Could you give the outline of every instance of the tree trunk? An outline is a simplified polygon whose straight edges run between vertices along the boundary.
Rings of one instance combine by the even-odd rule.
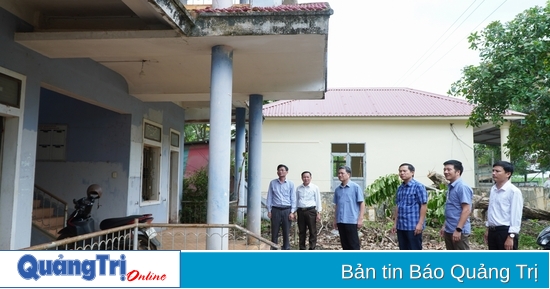
[[[433,181],[435,189],[436,188],[441,188],[440,184],[448,185],[448,181],[445,179],[444,175],[437,173],[434,171],[430,171],[427,176],[429,179]]]
[[[523,208],[523,213],[522,217],[528,219],[546,220],[550,220],[550,212],[543,210],[534,208],[530,208],[525,206]],[[478,209],[487,210],[489,201],[489,197],[483,197],[476,195],[475,195],[473,199],[473,207],[474,209]]]

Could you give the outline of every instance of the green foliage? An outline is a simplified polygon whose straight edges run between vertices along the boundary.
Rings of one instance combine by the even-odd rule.
[[[209,124],[185,124],[184,127],[184,139],[185,143],[192,142],[205,141],[209,140],[210,126]]]
[[[478,243],[479,244],[485,244],[484,235],[486,231],[487,230],[485,226],[479,227],[472,226],[471,229],[472,230],[469,238],[470,240],[470,242]]]
[[[193,175],[183,180],[183,191],[180,215],[180,223],[206,223],[208,188],[208,174],[207,169],[204,167],[195,172]]]
[[[507,146],[513,161],[517,158],[533,159],[543,167],[550,167],[550,114],[550,52],[550,40],[550,1],[543,7],[538,6],[525,10],[508,23],[493,22],[481,31],[472,33],[469,37],[470,49],[479,51],[480,63],[476,66],[472,65],[464,68],[462,78],[452,85],[449,94],[465,98],[471,103],[475,105],[468,123],[473,126],[479,126],[484,123],[491,122],[498,124],[503,122],[503,115],[507,109],[518,110],[527,114],[525,121],[511,124]]]
[[[210,137],[210,123],[192,123],[190,124],[184,124],[184,139],[185,143],[192,142],[196,142],[209,141]],[[231,138],[234,138],[236,134],[236,130],[233,125],[231,128]]]
[[[436,190],[432,190],[428,191],[428,196],[429,196],[427,205],[426,222],[428,226],[434,227],[438,227],[442,226],[445,220],[445,213],[446,193],[447,189],[446,185],[442,184],[440,188]]]
[[[538,237],[538,233],[542,231],[546,226],[548,224],[542,223],[535,219],[532,219],[527,222],[523,222],[519,238],[518,250],[529,250],[538,249],[542,248],[536,243],[536,238]]]
[[[396,193],[401,181],[397,174],[390,174],[377,179],[366,188],[367,195],[365,199],[365,204],[368,206],[376,205],[383,208],[386,217],[391,217],[393,213],[396,204],[395,203]],[[442,225],[444,221],[444,214],[446,198],[446,186],[442,184],[442,187],[437,190],[428,191],[429,196],[427,206],[427,211],[426,220],[428,226],[436,227]]]
[[[393,210],[395,206],[395,198],[397,189],[401,183],[400,177],[396,174],[388,174],[390,175],[383,176],[377,179],[366,188],[367,197],[366,195],[365,200],[365,204],[368,206],[377,205],[384,208],[384,213],[386,217],[390,217],[393,213]]]
[[[494,146],[482,144],[474,144],[474,153],[476,161],[479,166],[492,166],[494,162],[500,160],[501,154],[501,146]]]
[[[540,248],[540,247],[536,242],[537,236],[526,235],[524,234],[519,236],[519,240],[518,249],[521,250],[531,250]]]
[[[545,227],[546,224],[540,223],[536,220],[529,220],[529,222],[524,222],[522,225],[521,232],[519,236],[518,250],[537,250],[541,247],[536,243],[536,239],[538,235],[538,232],[542,231]],[[485,226],[477,226],[479,227],[472,226],[472,232],[470,236],[470,242],[481,244],[485,244],[484,235],[487,230]]]

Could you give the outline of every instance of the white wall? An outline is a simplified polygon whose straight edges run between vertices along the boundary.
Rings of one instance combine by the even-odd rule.
[[[318,185],[321,191],[331,191],[331,143],[366,143],[366,185],[381,176],[397,172],[400,164],[405,162],[413,164],[416,169],[416,179],[427,185],[433,184],[427,177],[428,172],[434,170],[442,174],[443,162],[450,159],[456,159],[462,162],[464,166],[463,178],[468,185],[473,186],[475,178],[474,173],[473,130],[465,125],[466,120],[435,119],[431,120],[399,120],[363,119],[347,120],[342,118],[292,119],[280,119],[268,118],[264,121],[263,130],[262,169],[262,191],[266,192],[269,181],[277,177],[276,172],[277,165],[282,163],[289,167],[288,178],[297,184],[301,183],[300,175],[303,170],[310,170],[314,176],[312,182]],[[450,123],[453,123],[454,133],[451,129]]]

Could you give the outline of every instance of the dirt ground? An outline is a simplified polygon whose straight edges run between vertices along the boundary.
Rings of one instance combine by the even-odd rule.
[[[361,246],[362,250],[398,250],[397,240],[394,234],[390,234],[391,223],[375,222],[368,222],[360,231]],[[332,225],[327,226],[322,223],[318,225],[318,241],[317,250],[341,250],[341,247],[339,238],[332,229]],[[422,236],[424,240],[423,245],[423,250],[445,250],[445,245],[444,241],[439,235],[439,228],[435,229],[427,226]],[[520,237],[528,240],[535,240],[542,229],[550,225],[550,221],[524,220],[521,227]],[[487,246],[482,242],[482,232],[484,232],[484,222],[478,221],[473,221],[472,226],[472,231],[478,232],[470,235],[470,246],[472,250],[486,250]],[[298,244],[297,225],[293,224],[291,232],[291,245],[292,249],[298,249]],[[532,241],[529,246],[522,249],[540,250],[540,248]],[[283,244],[281,239],[280,244]]]

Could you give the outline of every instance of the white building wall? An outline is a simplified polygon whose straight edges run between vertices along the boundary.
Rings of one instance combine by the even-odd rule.
[[[303,119],[280,119],[268,118],[264,121],[263,132],[262,165],[262,192],[267,191],[269,181],[277,177],[276,168],[278,164],[286,164],[289,168],[288,178],[297,184],[301,183],[300,175],[303,170],[310,170],[314,176],[312,182],[318,185],[321,191],[331,191],[331,143],[366,143],[366,186],[379,177],[397,172],[400,164],[406,162],[413,164],[416,169],[416,179],[427,185],[433,184],[426,176],[432,170],[442,173],[444,160],[456,159],[462,162],[464,166],[463,180],[472,187],[475,179],[474,172],[473,134],[472,127],[466,127],[466,120],[433,119],[429,120],[401,120],[363,119],[348,120],[331,118]]]

